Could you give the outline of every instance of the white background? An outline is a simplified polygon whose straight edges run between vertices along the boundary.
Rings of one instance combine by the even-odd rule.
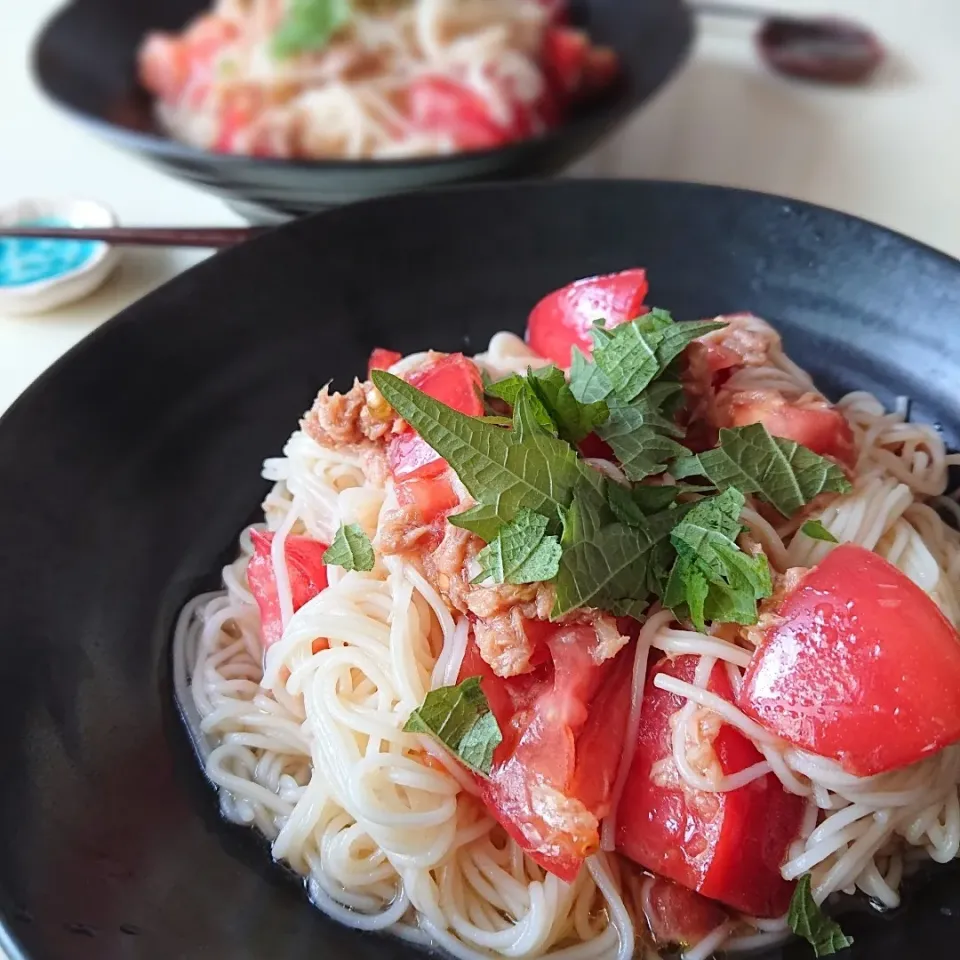
[[[873,27],[893,51],[889,66],[871,88],[840,90],[791,82],[769,74],[758,64],[750,44],[750,26],[703,17],[701,35],[688,67],[620,135],[579,166],[577,173],[619,176],[669,177],[751,187],[818,202],[866,216],[960,257],[960,0],[749,0],[756,6],[807,12],[833,12],[853,16]],[[103,145],[51,108],[33,87],[28,66],[30,42],[58,0],[0,0],[0,204],[31,196],[92,197],[113,206],[125,224],[214,225],[238,222],[218,200],[170,179]],[[198,259],[199,254],[164,251],[128,251],[119,272],[104,291],[59,312],[32,318],[0,317],[0,412],[53,360],[111,314]]]

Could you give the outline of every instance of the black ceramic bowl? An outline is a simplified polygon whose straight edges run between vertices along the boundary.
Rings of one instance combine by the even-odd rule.
[[[496,149],[442,157],[388,161],[332,161],[296,162],[225,155],[198,150],[170,139],[155,123],[151,101],[136,80],[136,51],[148,29],[178,29],[192,16],[210,6],[208,0],[76,0],[51,19],[37,42],[34,59],[35,74],[43,91],[53,102],[102,137],[171,174],[223,196],[250,220],[271,220],[311,212],[347,202],[427,187],[479,181],[529,178],[555,174],[577,160],[649,98],[683,62],[692,37],[691,18],[680,0],[574,0],[574,17],[596,41],[613,46],[624,66],[624,82],[602,99],[589,105],[560,127],[541,136]]]
[[[14,960],[152,960],[317,958],[332,960],[414,960],[423,954],[401,941],[345,930],[310,907],[297,881],[274,864],[254,831],[223,822],[174,708],[169,643],[176,614],[189,596],[214,585],[242,525],[254,516],[267,487],[258,476],[262,459],[278,452],[322,382],[348,383],[377,344],[403,351],[479,349],[498,328],[521,329],[531,305],[546,291],[579,276],[644,264],[650,273],[652,302],[671,307],[681,319],[749,309],[779,324],[791,353],[833,394],[859,387],[874,390],[887,405],[907,394],[917,419],[939,423],[953,447],[960,439],[960,263],[895,234],[838,213],[759,194],[677,184],[572,181],[528,186],[496,186],[380,200],[296,222],[190,270],[99,329],[40,378],[0,421],[0,690],[0,940]],[[960,874],[948,867],[907,893],[906,906],[884,918],[867,911],[844,922],[857,941],[849,960],[953,960],[960,937]],[[771,956],[810,958],[805,943]]]

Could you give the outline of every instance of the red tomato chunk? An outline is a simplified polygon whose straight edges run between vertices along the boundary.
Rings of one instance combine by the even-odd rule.
[[[590,48],[590,39],[584,31],[562,26],[552,26],[546,31],[542,55],[544,70],[549,82],[562,96],[569,97],[575,94],[583,85],[585,68]]]
[[[750,664],[738,700],[739,707],[781,738],[810,752],[836,760],[851,774],[868,776],[911,764],[960,739],[960,637],[931,598],[905,575],[877,554],[847,543],[832,550],[785,599]]]
[[[743,316],[730,317],[730,344],[721,339],[725,332],[710,334],[699,341],[699,348],[704,350],[703,369],[691,368],[697,371],[690,381],[701,392],[711,395],[718,403],[714,427],[739,427],[760,422],[771,435],[796,442],[823,456],[829,456],[851,468],[856,462],[855,440],[852,429],[840,410],[816,394],[788,399],[780,390],[770,387],[733,390],[727,385],[730,378],[748,363],[736,347],[739,334],[746,330],[751,336],[739,350],[758,353],[752,360],[754,365],[765,357],[776,340],[776,333],[763,323],[758,331],[745,323]],[[703,449],[716,443],[706,416],[691,424],[696,449]]]
[[[620,67],[616,52],[610,48],[593,45],[587,33],[582,30],[562,25],[552,25],[545,33],[542,54],[542,66],[548,83],[559,102],[566,104],[607,88],[617,79]]]
[[[255,551],[247,568],[248,583],[260,610],[264,648],[281,639],[283,627],[278,592],[271,555],[271,547],[274,534],[255,531],[250,532]],[[283,547],[290,583],[294,612],[327,587],[327,577],[323,556],[329,546],[304,536],[288,536]]]
[[[803,405],[789,402],[777,391],[748,391],[735,396],[729,405],[730,425],[734,427],[761,422],[771,435],[794,441],[823,456],[829,456],[851,467],[856,462],[856,454],[854,436],[850,425],[839,410],[825,403]]]
[[[198,102],[209,87],[214,60],[221,49],[238,35],[238,27],[227,19],[213,15],[206,15],[197,19],[181,37],[157,31],[149,34],[139,55],[139,76],[144,86],[161,99],[174,104],[187,93]]]
[[[632,648],[624,649],[614,658],[597,666],[589,651],[595,640],[594,628],[584,625],[563,627],[530,620],[528,630],[538,647],[537,668],[531,673],[505,680],[494,675],[471,640],[461,670],[461,678],[478,675],[504,738],[496,752],[490,778],[478,780],[484,802],[503,827],[541,866],[568,882],[576,878],[585,858],[598,850],[598,821],[608,814],[610,795],[617,771],[630,700]]]
[[[379,347],[376,347],[371,353],[368,363],[368,379],[373,370],[388,370],[402,358],[402,354],[398,352]]]
[[[677,944],[687,947],[696,945],[719,926],[729,920],[729,915],[720,904],[674,882],[658,877],[650,885],[645,900],[647,923],[657,944],[665,946]]]
[[[498,147],[517,137],[518,132],[494,119],[484,98],[467,86],[451,79],[438,75],[419,78],[412,83],[408,92],[410,118],[413,125],[421,131],[448,135],[459,150],[480,150]]]
[[[460,500],[446,474],[434,477],[410,479],[397,486],[397,494],[400,504],[413,505],[417,508],[423,523],[429,525],[444,517],[460,504]]]
[[[630,321],[647,312],[643,304],[648,288],[645,270],[631,269],[618,273],[582,279],[549,294],[536,305],[528,318],[526,340],[534,351],[564,368],[570,367],[572,347],[577,347],[588,356],[592,351],[592,341],[588,332],[594,322],[603,319],[607,328]]]
[[[449,354],[406,378],[409,383],[429,396],[466,415],[479,416],[483,414],[482,381],[479,371],[475,364],[460,353]],[[448,466],[428,444],[408,426],[403,433],[391,440],[387,450],[388,465],[395,480],[401,482],[409,479],[435,477],[447,470]]]
[[[702,792],[685,785],[673,763],[671,718],[686,702],[680,697],[655,687],[654,680],[660,673],[692,683],[699,658],[686,655],[662,660],[650,670],[645,687],[638,744],[620,802],[617,819],[617,850],[647,869],[738,910],[760,917],[777,917],[787,910],[794,886],[779,875],[790,844],[798,837],[805,804],[804,798],[787,793],[772,773],[733,791],[722,793]],[[748,738],[728,724],[722,724],[712,745],[724,774],[735,774],[763,759]],[[707,689],[729,701],[734,697],[723,664],[715,666]]]

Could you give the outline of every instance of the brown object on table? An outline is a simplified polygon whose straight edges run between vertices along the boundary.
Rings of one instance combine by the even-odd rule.
[[[871,31],[854,21],[833,17],[807,17],[771,14],[767,11],[749,6],[705,0],[691,4],[693,10],[704,15],[736,19],[760,21],[755,38],[761,59],[774,71],[789,76],[826,83],[849,85],[867,82],[886,56],[885,48]]]
[[[31,238],[98,241],[114,245],[130,245],[209,248],[220,249],[250,240],[268,231],[270,227],[222,228],[173,228],[139,227],[85,228],[6,225],[0,225],[0,239],[13,238]]]
[[[779,16],[765,19],[757,33],[756,41],[761,57],[776,71],[787,75],[820,82],[851,85],[865,82],[873,75],[884,59],[884,48],[875,35],[855,22],[836,18],[799,18]]]

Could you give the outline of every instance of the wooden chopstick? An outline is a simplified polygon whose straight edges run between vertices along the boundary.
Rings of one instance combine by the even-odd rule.
[[[273,228],[267,227],[179,228],[139,227],[82,228],[31,226],[0,226],[0,238],[21,239],[33,238],[101,241],[115,245],[131,245],[210,248],[220,249],[241,243],[261,235]]]

